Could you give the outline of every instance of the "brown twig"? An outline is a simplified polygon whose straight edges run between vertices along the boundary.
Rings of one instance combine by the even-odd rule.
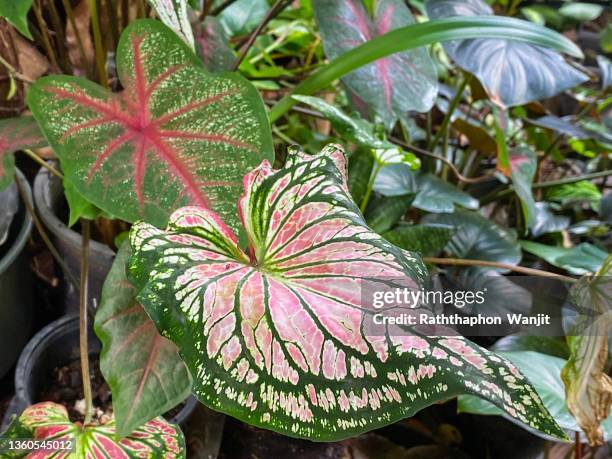
[[[32,5],[32,8],[34,12],[43,42],[44,47],[53,69],[55,72],[59,72],[60,70],[55,52],[51,44],[51,43],[48,31],[48,27],[43,18],[38,1],[35,0]]]
[[[290,4],[292,0],[277,0],[257,27],[250,35],[246,43],[241,48],[238,56],[232,68],[233,72],[239,68],[240,64],[259,35],[269,22],[281,11]]]
[[[524,267],[505,263],[481,260],[446,258],[428,257],[424,257],[423,261],[427,263],[443,265],[470,266],[479,266],[497,268],[534,276],[553,278],[570,283],[576,283],[577,279],[567,276],[537,269]]]
[[[226,0],[220,4],[215,8],[210,11],[210,15],[214,16],[218,15],[228,7],[236,1],[237,0]],[[214,2],[210,1],[211,5]]]

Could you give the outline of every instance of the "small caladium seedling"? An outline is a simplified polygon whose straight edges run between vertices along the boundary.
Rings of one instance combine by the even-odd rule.
[[[240,194],[243,175],[265,159],[273,159],[273,150],[269,125],[261,97],[250,83],[237,74],[209,75],[193,52],[176,34],[158,21],[140,20],[131,23],[122,34],[117,53],[117,71],[124,89],[121,93],[113,93],[87,80],[68,76],[49,76],[36,81],[28,95],[28,104],[61,162],[66,177],[81,195],[109,214],[130,222],[141,219],[163,228],[172,210],[185,205],[195,205],[214,208],[235,230],[240,227],[235,203]]]
[[[184,436],[179,428],[160,417],[153,420],[135,430],[130,436],[119,441],[115,437],[115,426],[113,421],[103,425],[83,425],[71,422],[64,406],[49,401],[29,406],[12,424],[1,438],[8,440],[29,438],[42,441],[49,440],[40,444],[51,447],[55,444],[63,449],[40,449],[36,451],[19,453],[8,449],[4,451],[0,448],[1,457],[36,459],[81,459],[85,458],[98,459],[120,459],[147,458],[182,459],[186,457]],[[73,442],[73,448],[67,450],[69,441]],[[5,441],[1,447],[7,446]]]
[[[15,167],[14,152],[27,148],[38,148],[44,146],[46,142],[35,121],[31,116],[18,117],[0,120],[0,191],[4,190],[13,180],[15,172]]]
[[[166,232],[145,223],[134,224],[131,234],[132,256],[127,270],[139,293],[137,297],[162,333],[176,343],[193,376],[195,393],[204,404],[252,424],[268,428],[287,435],[325,441],[344,438],[394,422],[432,404],[466,392],[488,399],[525,424],[562,438],[564,434],[546,410],[532,387],[510,362],[459,337],[424,336],[406,327],[399,333],[368,334],[365,323],[374,310],[362,301],[362,287],[366,282],[383,283],[397,280],[418,289],[426,282],[427,271],[417,256],[394,246],[367,227],[360,212],[348,194],[343,151],[331,145],[313,157],[297,152],[290,153],[285,167],[275,172],[266,161],[244,177],[245,191],[238,205],[251,246],[247,254],[238,247],[236,237],[213,211],[195,207],[182,208],[172,215]]]

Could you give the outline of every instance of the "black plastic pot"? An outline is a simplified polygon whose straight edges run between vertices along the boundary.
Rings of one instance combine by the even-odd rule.
[[[28,257],[24,250],[32,225],[31,217],[22,201],[19,211],[15,216],[10,229],[8,239],[3,245],[2,250],[0,257],[0,379],[13,366],[31,334],[33,314],[32,280]],[[17,177],[21,186],[31,203],[31,190],[27,181],[21,173],[17,170]]]
[[[5,414],[0,431],[4,430],[8,425],[13,415],[19,416],[27,406],[43,401],[36,398],[42,392],[47,383],[46,379],[53,369],[64,366],[79,358],[79,321],[77,315],[67,315],[51,323],[37,333],[30,341],[20,356],[15,373],[15,396]],[[197,400],[192,395],[181,410],[171,421],[182,426],[197,406]],[[88,338],[90,357],[99,355],[101,348],[101,344],[91,329]]]
[[[81,235],[69,228],[58,216],[61,209],[65,205],[63,185],[59,179],[51,174],[47,169],[41,168],[35,179],[34,186],[34,199],[38,213],[43,223],[53,237],[53,242],[66,264],[77,280],[79,278],[81,255]],[[89,250],[89,298],[95,301],[94,306],[99,303],[102,287],[107,274],[111,267],[115,254],[110,247],[95,241],[90,241]],[[78,295],[78,286],[72,283],[69,276],[64,273],[65,287],[64,313],[73,313],[78,311],[79,300]]]

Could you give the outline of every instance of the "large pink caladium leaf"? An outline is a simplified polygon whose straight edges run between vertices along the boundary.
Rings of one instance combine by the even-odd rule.
[[[29,438],[37,440],[49,440],[51,445],[55,439],[58,443],[72,441],[74,446],[72,449],[54,450],[39,450],[21,454],[9,451],[4,452],[10,457],[23,457],[27,459],[121,459],[144,458],[184,459],[186,457],[184,436],[179,428],[160,417],[150,421],[137,429],[129,437],[116,441],[114,420],[104,425],[83,425],[71,422],[64,406],[51,402],[43,402],[29,407],[16,419],[2,438]]]
[[[38,148],[44,146],[46,142],[35,121],[31,116],[25,116],[23,117],[11,118],[0,120],[0,191],[4,190],[13,180],[15,172],[15,167],[14,152],[26,148]]]
[[[164,336],[175,341],[194,378],[194,392],[204,404],[255,425],[269,428],[287,435],[319,440],[332,440],[348,437],[404,418],[429,405],[464,392],[484,397],[531,426],[557,436],[564,435],[549,415],[529,383],[510,362],[459,337],[424,336],[406,327],[369,335],[366,325],[375,311],[361,299],[363,285],[369,283],[423,287],[427,272],[418,256],[394,246],[367,227],[361,214],[348,195],[343,152],[331,145],[315,156],[291,152],[284,168],[275,172],[266,161],[245,177],[245,193],[238,204],[251,245],[248,253],[242,252],[232,231],[210,210],[194,207],[182,208],[172,215],[166,232],[145,223],[135,224],[130,235],[132,254],[127,271],[139,293],[137,297]]]
[[[87,80],[66,76],[53,76],[40,79],[32,87],[28,96],[28,104],[61,161],[64,173],[77,190],[95,205],[113,215],[130,222],[140,219],[164,227],[172,210],[185,205],[212,207],[236,230],[239,226],[235,203],[240,194],[243,175],[265,159],[272,159],[273,151],[270,130],[262,100],[254,87],[238,74],[209,75],[201,62],[177,35],[158,21],[140,20],[132,23],[122,34],[117,52],[117,69],[124,91],[112,93]]]
[[[397,53],[359,68],[343,78],[344,83],[378,115],[389,128],[398,117],[405,116],[409,110],[424,112],[432,107],[438,92],[437,75],[435,67],[424,47],[413,50]],[[403,0],[380,0],[376,2],[373,17],[368,13],[363,0],[313,0],[314,11],[327,56],[332,59],[376,37],[395,29],[414,23],[414,18]]]

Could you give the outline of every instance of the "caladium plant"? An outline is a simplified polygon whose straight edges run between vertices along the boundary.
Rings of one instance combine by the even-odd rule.
[[[359,68],[347,75],[343,80],[353,93],[368,104],[374,113],[379,116],[387,127],[391,127],[398,117],[404,117],[409,110],[426,111],[431,108],[437,95],[438,87],[436,69],[425,48],[396,53]],[[313,4],[315,16],[320,30],[327,56],[332,59],[378,36],[384,35],[394,29],[414,23],[414,19],[408,7],[400,0],[381,0],[374,3],[372,14],[366,8],[367,1],[359,0],[342,0],[336,1],[314,0]]]
[[[64,406],[50,402],[45,402],[30,406],[11,425],[2,438],[7,439],[16,439],[31,438],[37,440],[54,440],[58,442],[73,442],[75,448],[61,450],[41,449],[30,452],[4,451],[0,448],[3,458],[50,459],[118,459],[149,458],[180,459],[185,458],[185,443],[183,435],[179,428],[160,417],[153,420],[135,430],[130,436],[119,441],[115,437],[115,426],[113,420],[103,425],[83,425],[71,422]]]
[[[266,161],[244,177],[244,193],[239,202],[240,214],[251,245],[247,253],[240,249],[235,235],[212,210],[192,206],[174,212],[165,231],[143,222],[135,224],[130,235],[132,250],[128,271],[142,305],[164,335],[175,342],[194,379],[194,392],[204,404],[254,425],[265,427],[292,436],[324,441],[349,437],[396,421],[434,403],[465,392],[486,398],[519,420],[550,435],[566,437],[544,407],[531,385],[510,362],[460,337],[431,337],[407,328],[388,329],[378,337],[367,333],[365,323],[373,310],[362,303],[361,286],[366,282],[392,285],[396,281],[420,289],[426,282],[427,272],[419,257],[392,245],[367,227],[356,205],[349,197],[343,151],[337,146],[329,146],[313,157],[296,151],[290,152],[285,167],[275,172]]]
[[[109,214],[130,222],[141,219],[162,227],[173,210],[187,204],[214,208],[235,229],[240,228],[235,208],[244,174],[265,159],[272,159],[273,152],[270,128],[261,98],[253,86],[238,74],[209,75],[193,52],[175,33],[156,20],[140,20],[131,23],[122,34],[117,52],[117,72],[125,89],[119,93],[113,93],[87,80],[68,76],[52,76],[39,79],[28,93],[28,104],[61,162],[66,178],[84,197]]]
[[[31,116],[23,116],[23,117],[4,119],[0,121],[0,191],[4,190],[13,180],[15,172],[15,167],[14,152],[27,148],[38,148],[44,146],[46,142],[40,131],[36,122]]]

